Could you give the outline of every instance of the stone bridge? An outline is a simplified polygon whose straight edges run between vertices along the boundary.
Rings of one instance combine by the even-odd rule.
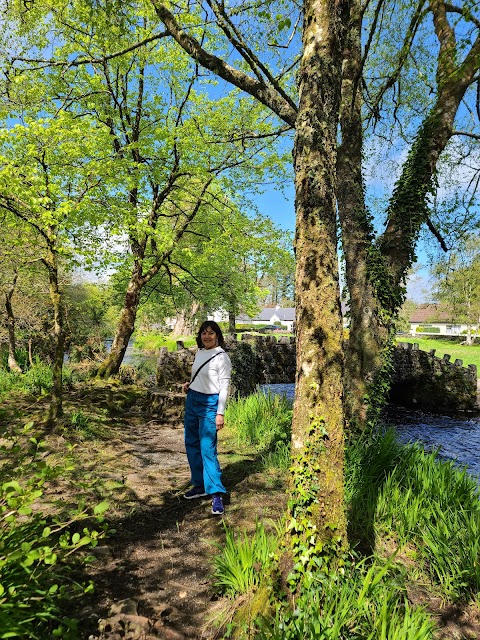
[[[436,357],[434,349],[428,353],[420,350],[416,344],[400,343],[394,350],[394,371],[390,396],[391,401],[402,406],[419,408],[434,412],[472,411],[477,408],[477,372],[475,364],[464,367],[461,360],[450,361],[450,356]],[[243,333],[241,342],[231,336],[227,337],[227,349],[232,361],[232,390],[233,394],[248,395],[260,384],[295,383],[295,343],[294,338],[269,336],[255,336]],[[183,405],[184,395],[180,393],[180,385],[189,379],[196,348],[186,349],[180,341],[176,352],[168,352],[166,347],[160,350],[157,365],[157,389],[151,391],[151,403],[159,410],[165,410],[173,395],[178,397],[178,406]]]

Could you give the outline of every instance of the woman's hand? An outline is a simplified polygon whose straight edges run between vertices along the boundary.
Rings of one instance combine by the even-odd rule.
[[[217,414],[216,417],[216,427],[217,431],[223,428],[224,426],[224,416],[220,414]]]
[[[189,382],[185,382],[182,386],[183,392],[186,393],[187,393],[187,392],[189,388],[190,383]]]

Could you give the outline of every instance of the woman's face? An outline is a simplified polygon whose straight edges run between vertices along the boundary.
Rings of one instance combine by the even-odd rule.
[[[200,337],[201,337],[201,341],[205,349],[209,349],[214,348],[217,344],[217,335],[215,331],[210,327],[208,327],[202,331]]]

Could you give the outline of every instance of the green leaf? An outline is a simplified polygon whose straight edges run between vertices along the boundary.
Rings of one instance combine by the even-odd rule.
[[[107,501],[103,501],[94,507],[94,515],[100,515],[107,511],[110,505]]]

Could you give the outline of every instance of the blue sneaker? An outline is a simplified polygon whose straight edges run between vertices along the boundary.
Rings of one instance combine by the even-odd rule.
[[[199,498],[207,496],[203,487],[193,486],[191,489],[184,493],[184,498],[188,500],[191,499]]]
[[[212,500],[212,514],[219,515],[223,515],[225,512],[222,495],[220,494],[214,494]]]

